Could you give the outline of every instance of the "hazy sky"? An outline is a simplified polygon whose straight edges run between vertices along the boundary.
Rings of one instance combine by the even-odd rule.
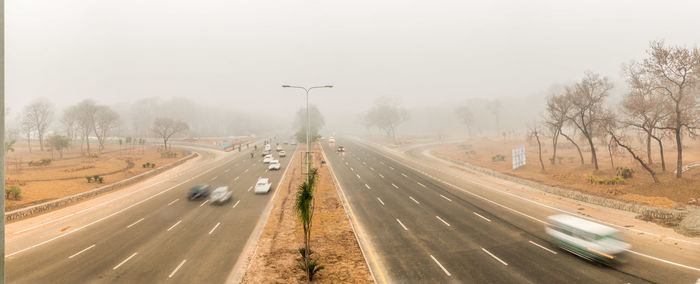
[[[14,112],[36,98],[45,97],[61,107],[89,97],[105,103],[115,103],[146,97],[187,97],[209,105],[256,111],[268,110],[293,113],[302,103],[302,91],[280,88],[283,83],[305,85],[334,84],[337,88],[317,91],[311,98],[324,113],[355,112],[354,108],[364,108],[379,95],[399,96],[406,107],[437,103],[454,103],[468,97],[523,96],[547,90],[553,83],[565,83],[580,78],[585,70],[592,70],[614,78],[619,77],[621,63],[642,56],[650,40],[665,39],[668,43],[694,46],[700,39],[700,1],[309,1],[215,1],[129,0],[97,1],[81,0],[8,0],[6,4],[6,101]]]

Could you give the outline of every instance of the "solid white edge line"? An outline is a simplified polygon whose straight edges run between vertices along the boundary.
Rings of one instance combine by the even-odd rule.
[[[491,200],[443,180],[437,179],[431,175],[425,174],[427,176],[437,180],[444,184],[468,194],[503,208],[546,225],[550,223],[539,219]],[[626,250],[626,251],[645,257],[665,263],[697,271],[700,271],[700,268],[693,267],[686,265],[666,260],[630,250]],[[528,199],[508,192],[498,191],[500,193],[508,195],[529,202],[555,210],[569,214],[573,214],[573,213]],[[581,217],[613,226],[651,235],[658,236],[658,234],[651,233],[639,230],[624,227],[599,220],[582,216]],[[385,154],[380,154],[388,159],[398,163],[396,159],[390,157]],[[489,185],[477,184],[487,189],[494,191]],[[693,242],[687,241],[674,238],[668,238],[689,243],[696,244]],[[417,169],[407,165],[410,168],[417,170]],[[416,162],[411,161],[412,163]],[[457,165],[456,163],[452,163]]]
[[[138,254],[136,251],[135,253],[134,253],[130,256],[114,267],[113,266],[113,270],[115,270],[132,258]]]
[[[532,241],[530,241],[528,242],[539,247],[553,254],[557,254],[558,253],[545,247]]]
[[[451,276],[451,275],[439,261],[432,255],[430,255],[430,256],[435,263],[439,265],[439,266],[444,272],[447,276]]]
[[[126,227],[127,228],[129,228],[135,225],[145,219],[143,218],[140,219],[131,224]]]
[[[188,259],[184,259],[171,273],[168,277],[168,278],[172,278],[172,277],[184,264],[187,260]]]
[[[411,196],[408,197],[417,204],[420,204],[420,202],[415,199]]]
[[[385,205],[385,203],[378,197],[377,196],[378,201],[383,205]]]
[[[72,255],[67,258],[70,259],[90,249],[96,246],[95,245],[95,244],[92,245]]]
[[[453,201],[449,198],[441,194],[440,195],[441,197],[451,202]]]
[[[475,212],[473,212],[474,214],[483,219],[489,222],[493,222],[491,220]]]
[[[165,231],[169,231],[175,227],[179,224],[180,224],[182,220],[180,220],[177,222],[169,228]]]
[[[220,222],[218,222],[209,232],[208,234],[211,235],[214,231],[220,224]]]
[[[240,203],[240,200],[239,200],[231,207],[234,208]]]
[[[497,260],[503,264],[507,266],[508,264],[484,248],[481,249],[492,257]]]
[[[201,207],[210,201],[208,200],[204,201],[199,207]]]
[[[179,200],[179,198],[178,198],[174,200],[169,203],[168,202],[168,206],[172,205],[173,204]]]
[[[403,227],[403,229],[407,231],[408,230],[406,226],[397,218],[396,217],[397,222]]]

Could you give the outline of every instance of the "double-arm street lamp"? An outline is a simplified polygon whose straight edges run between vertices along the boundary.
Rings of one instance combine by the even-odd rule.
[[[309,93],[312,89],[325,88],[331,88],[334,86],[330,85],[320,86],[316,86],[308,88],[299,86],[282,85],[283,88],[294,88],[303,89],[306,94],[306,113],[307,117],[306,136],[306,164],[307,182],[309,181],[310,167],[309,157],[310,149],[310,118],[309,105],[308,101]]]

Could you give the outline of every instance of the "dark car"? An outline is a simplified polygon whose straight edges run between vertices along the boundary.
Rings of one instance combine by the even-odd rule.
[[[203,184],[205,185],[198,185],[190,189],[190,191],[188,195],[188,199],[191,200],[195,200],[209,196],[211,189],[209,185]]]

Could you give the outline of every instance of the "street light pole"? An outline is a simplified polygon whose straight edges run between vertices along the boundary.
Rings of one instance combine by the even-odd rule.
[[[306,114],[307,118],[306,125],[306,164],[307,182],[309,181],[310,167],[309,155],[310,151],[310,115],[308,97],[309,99],[309,93],[312,89],[321,88],[331,88],[334,86],[330,85],[320,86],[316,86],[308,88],[299,86],[282,85],[283,88],[295,88],[304,89],[306,96]]]

